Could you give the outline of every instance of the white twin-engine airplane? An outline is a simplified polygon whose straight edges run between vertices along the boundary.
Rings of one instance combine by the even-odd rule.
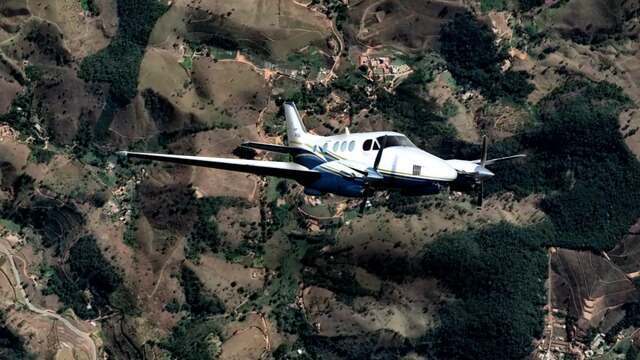
[[[364,210],[368,199],[375,191],[394,190],[406,195],[427,195],[436,194],[456,180],[470,181],[478,191],[478,206],[482,201],[482,182],[495,175],[485,167],[499,161],[526,156],[518,155],[488,160],[486,136],[483,140],[481,159],[473,161],[459,160],[444,160],[418,148],[403,134],[387,131],[359,133],[350,133],[347,128],[344,134],[324,137],[307,132],[294,103],[284,103],[284,110],[287,127],[287,145],[247,142],[241,145],[248,148],[292,155],[293,162],[285,162],[175,155],[121,151],[121,155],[128,157],[251,173],[262,176],[272,176],[292,179],[304,186],[306,195],[319,195],[329,193],[349,197],[363,198],[360,212]]]

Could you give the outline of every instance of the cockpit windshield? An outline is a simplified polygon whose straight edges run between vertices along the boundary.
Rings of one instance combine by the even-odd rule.
[[[400,146],[415,147],[415,146],[409,139],[404,136],[396,135],[386,135],[388,136],[381,136],[377,138],[377,141],[381,147],[384,142],[385,144],[384,138],[386,137],[386,141],[385,148],[390,147],[396,146]]]

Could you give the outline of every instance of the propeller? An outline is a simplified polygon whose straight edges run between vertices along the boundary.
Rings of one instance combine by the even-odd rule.
[[[383,176],[377,171],[382,155],[387,143],[387,136],[383,136],[381,141],[380,148],[376,156],[374,163],[373,168],[369,170],[367,174],[364,178],[364,184],[363,199],[359,209],[359,213],[361,216],[364,212],[368,199],[374,192],[373,188],[371,185],[372,181],[377,181],[382,180]]]
[[[480,159],[472,161],[455,159],[447,160],[447,163],[451,166],[458,172],[461,182],[456,185],[467,190],[469,185],[474,186],[472,188],[476,193],[476,201],[478,206],[481,207],[483,202],[484,194],[484,181],[493,177],[495,174],[486,167],[502,161],[526,157],[526,154],[520,154],[497,158],[488,159],[488,148],[487,137],[483,136],[482,140],[481,153]],[[473,180],[473,185],[471,183]]]
[[[491,177],[494,174],[485,167],[487,160],[488,152],[488,148],[487,137],[485,134],[482,139],[481,158],[480,163],[475,176],[477,196],[477,203],[478,207],[481,207],[483,203],[484,191],[484,179]]]
[[[487,137],[483,135],[481,153],[481,159],[471,162],[477,165],[476,166],[473,172],[473,176],[476,184],[477,200],[477,204],[480,208],[483,204],[484,190],[484,181],[493,177],[495,174],[486,167],[487,166],[506,160],[510,160],[518,158],[526,157],[525,153],[487,160],[488,150]]]

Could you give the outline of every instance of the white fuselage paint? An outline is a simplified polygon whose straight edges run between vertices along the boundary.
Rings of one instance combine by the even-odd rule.
[[[307,133],[300,134],[290,141],[289,146],[299,147],[312,152],[316,155],[329,161],[322,166],[340,172],[347,172],[356,177],[364,176],[356,170],[364,171],[373,168],[380,144],[377,139],[382,136],[398,136],[407,138],[402,134],[396,132],[382,131],[381,132],[349,133],[325,137]],[[377,171],[384,176],[388,175],[415,179],[448,182],[454,181],[457,177],[458,173],[454,167],[444,160],[412,145],[413,146],[389,146],[384,149]],[[365,150],[364,145],[370,139],[372,144],[372,149]]]

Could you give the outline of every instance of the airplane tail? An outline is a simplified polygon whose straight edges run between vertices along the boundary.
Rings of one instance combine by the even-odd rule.
[[[291,102],[283,103],[287,127],[287,140],[289,146],[295,146],[307,132],[295,104]]]

